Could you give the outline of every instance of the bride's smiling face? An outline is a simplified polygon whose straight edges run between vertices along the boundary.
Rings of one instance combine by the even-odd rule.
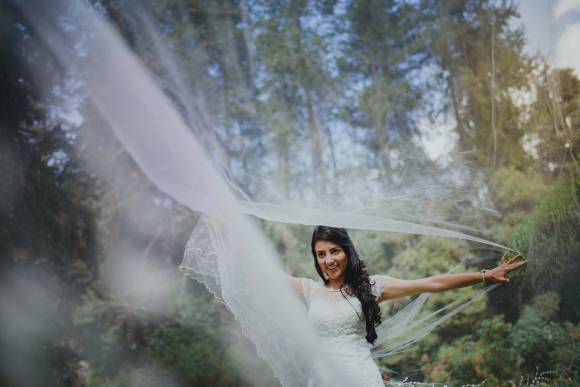
[[[340,245],[334,243],[329,241],[320,240],[315,243],[314,247],[317,261],[320,267],[332,282],[341,282],[347,269],[348,261],[347,255]]]

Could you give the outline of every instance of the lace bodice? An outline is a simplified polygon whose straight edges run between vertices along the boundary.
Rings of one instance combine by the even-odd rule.
[[[344,365],[356,375],[356,379],[361,381],[361,386],[384,386],[378,370],[370,355],[370,345],[366,340],[366,327],[360,301],[355,296],[351,296],[344,290],[326,288],[322,282],[318,282],[301,277],[302,293],[308,309],[308,316],[327,345],[325,349],[344,360]],[[387,276],[370,276],[372,293],[377,297],[381,294],[388,280]]]
[[[322,282],[317,282],[307,278],[300,279],[304,299],[308,307],[308,313],[311,320],[319,332],[323,337],[336,338],[346,335],[356,335],[363,338],[366,336],[366,329],[360,301],[354,296],[348,295],[347,291],[343,289],[333,289],[325,287]],[[371,291],[377,297],[381,294],[388,280],[388,276],[375,275],[370,277],[372,286]]]

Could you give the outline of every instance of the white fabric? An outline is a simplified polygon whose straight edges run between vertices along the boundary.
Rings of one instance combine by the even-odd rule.
[[[212,165],[210,158],[186,126],[167,98],[152,80],[146,69],[121,41],[115,31],[105,24],[82,2],[27,2],[25,11],[29,16],[39,36],[43,36],[65,69],[81,68],[84,75],[87,96],[110,124],[121,142],[150,179],[169,195],[195,210],[213,217],[204,216],[198,223],[190,244],[192,253],[181,268],[184,273],[204,283],[228,307],[239,322],[244,334],[253,341],[260,356],[268,362],[283,386],[302,387],[350,386],[354,384],[346,371],[332,369],[333,358],[321,356],[320,349],[324,347],[306,316],[303,306],[292,291],[273,247],[250,218],[245,216],[228,185]],[[79,58],[72,54],[80,50],[77,45],[86,50],[86,55]],[[62,31],[61,25],[68,25],[70,30]],[[87,31],[83,35],[76,31]],[[250,384],[253,376],[248,375]]]
[[[325,351],[333,355],[339,363],[340,368],[346,370],[356,378],[356,386],[367,387],[384,386],[384,382],[376,364],[373,360],[371,353],[372,346],[366,340],[366,329],[360,301],[354,296],[350,296],[343,290],[326,288],[322,282],[318,282],[305,278],[301,278],[300,282],[302,286],[303,297],[308,309],[308,315],[326,345]],[[372,291],[375,297],[379,296],[388,280],[387,276],[371,276]]]
[[[320,200],[318,206],[300,202],[271,201],[266,203],[249,200],[241,188],[228,178],[230,172],[216,168],[214,158],[193,134],[171,102],[153,80],[146,68],[128,49],[116,33],[82,2],[52,1],[23,2],[24,10],[37,33],[59,61],[63,69],[85,87],[86,97],[108,123],[126,150],[146,175],[158,188],[195,211],[205,214],[193,234],[181,268],[184,273],[204,283],[234,314],[246,335],[255,343],[259,353],[271,366],[274,373],[284,386],[378,386],[380,376],[369,354],[369,349],[356,317],[357,300],[349,298],[350,303],[339,294],[320,293],[316,285],[311,286],[309,298],[309,315],[328,345],[323,345],[310,324],[297,298],[292,293],[273,247],[244,214],[251,214],[264,219],[285,222],[424,234],[467,239],[499,247],[495,243],[454,231],[430,226],[428,212],[421,215],[422,224],[416,223],[415,211],[409,216],[390,217],[399,203],[394,200],[378,201],[373,205],[364,200],[359,210],[356,202],[348,205],[348,200]],[[415,322],[421,303],[413,303],[381,330],[377,330],[382,346],[372,356],[387,356],[411,344],[469,303],[469,299],[455,305],[451,312],[442,310]],[[336,368],[333,356],[319,357],[319,348],[335,351],[346,360],[344,368]],[[349,374],[355,374],[356,382],[349,381]],[[362,197],[345,194],[344,199]]]

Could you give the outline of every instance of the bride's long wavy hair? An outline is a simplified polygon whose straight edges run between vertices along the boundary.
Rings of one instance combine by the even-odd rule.
[[[369,343],[373,343],[377,337],[375,328],[381,321],[381,312],[377,301],[371,291],[371,282],[365,264],[360,258],[346,230],[342,228],[337,228],[325,226],[317,226],[314,230],[311,243],[311,249],[314,259],[315,269],[326,285],[330,280],[326,278],[318,262],[315,249],[315,245],[317,241],[328,241],[339,245],[344,251],[347,257],[347,266],[344,279],[345,285],[349,285],[345,289],[349,294],[357,297],[361,303],[362,309],[366,324],[366,339]]]

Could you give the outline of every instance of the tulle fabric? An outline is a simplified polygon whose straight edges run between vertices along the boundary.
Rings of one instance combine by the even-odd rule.
[[[114,29],[101,20],[85,2],[54,1],[49,3],[42,1],[23,2],[23,7],[37,33],[50,48],[65,72],[82,84],[85,96],[106,121],[120,142],[146,176],[163,192],[202,215],[192,234],[180,271],[201,282],[230,309],[246,334],[255,344],[259,353],[269,364],[284,386],[351,386],[356,384],[348,371],[332,367],[332,356],[322,356],[323,344],[307,317],[304,306],[292,291],[273,247],[247,215],[288,223],[317,224],[374,230],[415,233],[467,239],[498,246],[494,243],[459,232],[437,228],[415,222],[376,215],[375,207],[353,205],[343,206],[346,201],[321,201],[316,205],[298,202],[272,201],[253,201],[227,176],[231,174],[216,167],[216,155],[208,154],[200,139],[195,137],[171,102],[155,82],[143,64],[127,47]],[[378,344],[372,353],[376,356],[386,356],[408,346],[467,305],[471,299],[461,301],[424,319],[414,320],[427,296],[422,296],[398,314],[381,325]]]
[[[497,285],[492,285],[481,289],[475,289],[467,296],[457,300],[431,313],[419,317],[422,307],[429,298],[430,294],[421,294],[393,315],[382,322],[376,329],[378,337],[371,349],[372,357],[379,358],[396,354],[404,350],[428,334],[437,326],[449,320],[484,294],[494,289]],[[222,295],[227,285],[224,281],[227,271],[228,263],[224,263],[226,241],[223,235],[208,216],[202,216],[196,225],[187,244],[183,261],[179,269],[185,274],[196,280],[201,282],[218,298],[224,302]],[[383,275],[375,275],[371,277],[375,284],[372,288],[373,293],[378,297],[388,283],[390,277]],[[303,291],[303,297],[308,305],[312,290],[315,286],[315,282],[310,279],[300,279]],[[247,273],[251,279],[256,273]]]
[[[236,217],[232,216],[225,222],[203,215],[199,220],[186,247],[184,258],[179,270],[186,275],[204,284],[219,300],[225,304],[239,322],[245,335],[253,341],[261,357],[268,362],[276,376],[284,386],[356,386],[356,378],[349,371],[335,367],[336,359],[325,351],[324,342],[320,339],[306,315],[306,311],[298,296],[290,288],[288,278],[279,265],[274,250],[269,251],[269,256],[255,246],[268,245],[260,237],[260,233],[247,233],[255,227],[249,219],[242,217],[236,222]],[[244,229],[244,238],[238,238],[239,231]]]

